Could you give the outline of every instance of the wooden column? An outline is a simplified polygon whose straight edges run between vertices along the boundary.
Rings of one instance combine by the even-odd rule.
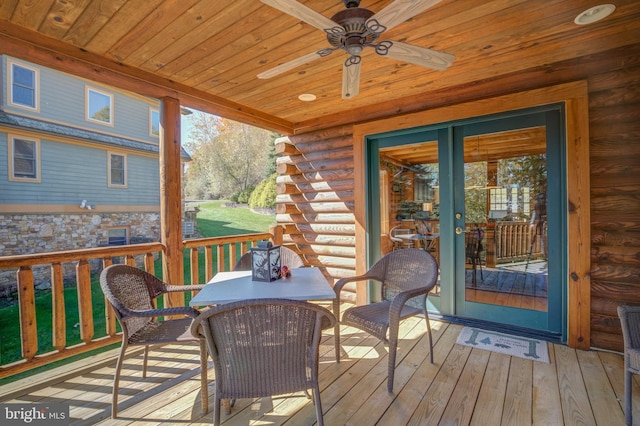
[[[161,235],[161,241],[164,246],[163,267],[163,280],[173,285],[179,285],[184,284],[183,269],[182,239],[181,180],[181,169],[180,154],[181,150],[180,137],[180,105],[178,99],[166,97],[161,99],[160,128],[160,185]],[[180,294],[170,294],[166,303],[170,306],[179,306],[183,304]]]

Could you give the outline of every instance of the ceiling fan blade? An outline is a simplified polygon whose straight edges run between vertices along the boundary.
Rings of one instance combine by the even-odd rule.
[[[442,0],[395,0],[370,18],[367,22],[377,21],[377,23],[383,26],[388,30],[420,13],[436,4]]]
[[[392,41],[386,53],[378,53],[384,56],[421,66],[431,68],[442,71],[449,67],[455,59],[455,56],[447,53],[433,50],[395,41]]]
[[[325,52],[323,51],[316,51],[311,53],[310,53],[279,65],[257,75],[258,79],[268,79],[285,72],[302,65],[327,55],[322,55],[318,52]]]
[[[343,66],[342,96],[342,99],[349,99],[353,98],[358,95],[359,91],[360,79],[360,70],[361,66],[360,62],[349,64],[348,66],[346,62]]]
[[[315,11],[295,0],[260,0],[264,3],[287,14],[297,18],[321,30],[329,29],[334,27],[339,26],[337,23]]]

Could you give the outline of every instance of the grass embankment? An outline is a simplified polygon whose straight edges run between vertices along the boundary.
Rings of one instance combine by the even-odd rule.
[[[224,207],[225,201],[194,202],[200,209],[197,219],[197,230],[202,237],[226,236],[258,232],[268,232],[270,226],[275,224],[275,216],[258,214],[245,207],[232,208]],[[19,323],[19,311],[18,304],[0,308],[0,365],[4,365],[21,359],[21,343]],[[38,334],[39,353],[46,353],[54,350],[52,343],[52,314],[51,291],[38,291],[35,299]],[[67,334],[67,345],[70,346],[81,342],[79,330],[79,317],[76,287],[65,288],[65,307]],[[99,283],[99,275],[95,273],[92,277],[92,291],[95,337],[105,336],[104,299]],[[185,283],[190,283],[189,254],[185,251]],[[204,282],[204,256],[200,256],[200,281]],[[0,380],[0,384],[22,377],[27,373]],[[52,364],[28,372],[32,374],[57,364]],[[157,274],[162,270],[160,260],[156,264]],[[214,265],[218,261],[214,258]]]

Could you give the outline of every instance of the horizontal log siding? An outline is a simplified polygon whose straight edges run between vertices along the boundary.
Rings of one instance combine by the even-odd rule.
[[[277,169],[281,174],[277,179],[276,219],[278,224],[286,225],[283,242],[296,245],[308,265],[321,267],[325,275],[332,283],[341,278],[355,274],[355,235],[353,165],[353,143],[350,125],[337,128],[279,139],[276,143],[276,150],[279,154],[277,161]],[[355,300],[355,287],[351,287],[346,297]]]
[[[592,288],[591,301],[591,343],[593,347],[605,348],[619,351],[623,349],[620,324],[616,310],[619,304],[640,304],[640,62],[637,49],[624,61],[619,61],[617,65],[606,72],[588,77],[590,126],[591,216],[592,220],[591,235]]]

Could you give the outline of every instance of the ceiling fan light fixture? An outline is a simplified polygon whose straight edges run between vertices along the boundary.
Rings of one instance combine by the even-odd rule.
[[[353,56],[357,56],[362,52],[364,47],[359,37],[348,37],[345,41],[344,48],[349,55]]]
[[[616,10],[616,6],[612,4],[604,4],[595,6],[588,9],[579,14],[574,20],[574,23],[578,25],[585,25],[597,22],[607,17],[612,14]]]

